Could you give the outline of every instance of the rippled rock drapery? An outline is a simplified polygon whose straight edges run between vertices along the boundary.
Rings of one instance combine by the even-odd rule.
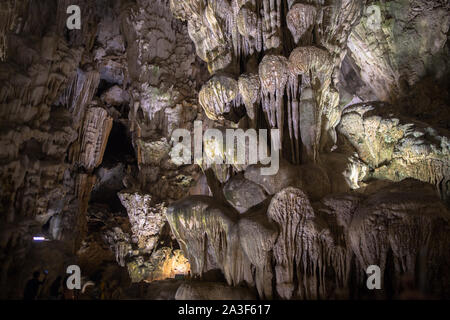
[[[212,198],[201,196],[193,196],[192,198],[175,203],[173,206],[168,208],[167,215],[172,230],[177,239],[179,239],[182,250],[186,253],[191,266],[192,273],[195,275],[200,275],[210,270],[221,269],[230,284],[238,284],[244,280],[251,282],[251,274],[250,265],[245,255],[239,247],[238,234],[238,230],[236,226],[237,216],[225,208],[215,205]]]
[[[434,288],[435,294],[441,294],[447,290],[446,286],[448,282],[448,256],[445,249],[448,245],[449,211],[441,202],[437,201],[435,193],[431,186],[410,180],[403,183],[387,187],[369,197],[355,212],[349,231],[351,245],[360,263],[365,267],[372,264],[380,266],[383,276],[386,268],[393,268],[395,274],[406,274],[413,278],[417,276],[422,278],[423,284]],[[394,282],[395,290],[399,290],[399,279]],[[376,226],[384,226],[377,230]]]
[[[254,51],[263,52],[273,49],[277,54],[268,54],[260,61],[259,70],[261,93],[260,102],[270,127],[284,129],[286,114],[291,143],[290,152],[294,162],[300,163],[301,140],[306,148],[307,158],[316,161],[320,146],[322,133],[330,134],[332,142],[336,144],[336,135],[334,129],[339,121],[338,93],[334,87],[337,77],[336,72],[346,52],[346,42],[352,26],[358,19],[363,5],[363,1],[337,1],[326,7],[320,2],[307,5],[288,3],[288,8],[283,8],[282,1],[223,1],[213,2],[204,0],[200,1],[190,1],[171,1],[171,9],[175,16],[188,22],[189,34],[196,47],[198,56],[208,63],[211,74],[226,71],[236,72],[240,60],[244,60],[249,71],[256,72],[251,56]],[[255,122],[255,94],[259,85],[251,84],[247,81],[240,84],[240,90],[251,121]],[[287,21],[297,43],[302,37],[303,42],[296,50],[306,50],[309,55],[297,55],[298,59],[287,64],[287,58],[294,48],[290,41],[290,35],[282,31],[282,20]],[[203,97],[202,104],[207,114],[225,102],[208,104]],[[286,107],[284,101],[285,92],[289,98]],[[317,39],[316,44],[312,44],[313,32]],[[316,48],[314,45],[325,47],[326,50]],[[241,100],[227,97],[237,103]],[[286,16],[282,9],[290,11]],[[303,117],[299,116],[302,111]]]
[[[171,1],[171,9],[175,16],[188,23],[189,33],[200,58],[207,63],[212,77],[203,87],[199,97],[200,104],[209,118],[220,124],[224,117],[244,104],[249,128],[280,128],[283,148],[282,156],[293,164],[281,161],[279,172],[272,176],[261,176],[257,164],[216,174],[219,197],[215,200],[221,209],[212,210],[211,198],[189,197],[168,207],[168,219],[176,237],[191,259],[203,258],[193,270],[200,275],[211,269],[220,269],[231,286],[245,280],[238,274],[229,273],[229,258],[204,247],[216,248],[215,239],[226,239],[226,248],[234,248],[236,223],[240,228],[245,218],[260,209],[259,223],[250,223],[252,235],[239,234],[241,249],[257,272],[246,283],[256,287],[260,297],[319,299],[348,296],[356,286],[363,286],[363,260],[350,243],[350,228],[354,213],[372,200],[372,188],[378,184],[372,179],[386,179],[398,182],[410,177],[435,184],[443,200],[447,198],[448,163],[447,134],[423,124],[408,125],[397,119],[388,108],[378,114],[367,104],[354,104],[374,95],[370,88],[383,100],[389,100],[380,86],[390,86],[395,96],[402,98],[395,89],[398,78],[394,67],[382,67],[393,63],[383,46],[369,47],[373,40],[390,42],[389,53],[402,43],[391,36],[383,38],[381,33],[392,29],[385,20],[387,14],[406,15],[401,13],[402,4],[392,1],[380,4],[369,1],[332,1],[326,5],[318,1],[307,2],[287,1],[287,7],[280,1]],[[408,15],[418,8],[429,8],[444,24],[436,38],[442,40],[448,26],[441,14],[444,4],[422,5],[415,3],[409,5]],[[427,51],[426,59],[439,59],[445,53],[444,40],[436,42],[436,50]],[[414,15],[411,23],[422,31],[420,15]],[[359,93],[349,86],[352,81],[362,88]],[[397,185],[408,193],[408,182],[402,182]],[[203,220],[216,211],[219,219]],[[400,18],[396,22],[403,28],[409,24]],[[262,251],[248,250],[259,242]],[[196,237],[188,233],[189,227],[194,225]],[[424,77],[423,73],[412,71],[410,76]],[[269,230],[275,226],[278,231],[271,238]],[[389,198],[389,194],[383,194],[380,203]],[[360,244],[364,249],[373,252],[373,248]],[[381,83],[383,77],[396,80]],[[272,256],[272,268],[265,262]],[[243,123],[242,115],[233,121]],[[329,195],[333,192],[345,192],[339,195]],[[413,57],[414,53],[409,52],[405,57]],[[264,234],[267,242],[258,237]],[[444,233],[436,230],[444,240]],[[376,9],[381,6],[382,16]],[[341,71],[343,61],[346,69]],[[221,86],[211,86],[220,82]]]
[[[289,187],[278,192],[272,199],[269,206],[258,206],[239,216],[235,216],[229,210],[216,206],[209,197],[194,196],[178,202],[169,207],[167,215],[174,233],[192,265],[193,274],[200,275],[210,270],[221,269],[230,285],[246,284],[257,288],[260,297],[270,298],[275,294],[281,298],[320,299],[349,297],[350,283],[356,281],[360,287],[366,283],[361,273],[371,264],[384,266],[390,245],[393,251],[391,259],[398,259],[399,263],[392,272],[401,272],[410,276],[418,265],[421,252],[429,252],[429,271],[423,274],[435,292],[446,292],[446,284],[440,283],[436,274],[445,274],[445,262],[450,258],[443,248],[448,241],[449,211],[438,199],[436,193],[425,183],[408,180],[398,184],[391,184],[377,192],[368,194],[343,194],[325,197],[319,202],[311,205],[308,198],[300,189]],[[391,212],[395,217],[404,217],[394,223],[384,223],[377,219],[390,219]],[[418,232],[417,247],[408,240],[411,232]],[[436,205],[424,211],[420,208],[432,202]],[[383,279],[383,287],[394,285],[387,280]],[[361,268],[361,272],[350,272],[354,267]],[[251,273],[249,267],[254,268],[257,273]],[[376,229],[385,224],[389,228]]]
[[[405,94],[408,87],[412,87],[423,78],[427,72],[434,73],[439,78],[448,66],[448,62],[445,58],[447,35],[449,27],[449,18],[448,14],[449,4],[445,1],[414,1],[409,2],[391,1],[384,3],[375,2],[365,8],[364,15],[360,22],[353,30],[349,38],[348,46],[352,57],[360,69],[361,78],[369,85],[380,100],[385,101],[390,101],[400,95]]]
[[[306,299],[401,297],[405,279],[411,278],[422,294],[440,298],[449,296],[448,211],[449,190],[448,95],[448,2],[440,0],[422,1],[322,0],[303,1],[283,0],[71,0],[51,1],[5,0],[0,3],[0,283],[0,296],[18,298],[33,267],[51,271],[50,281],[69,264],[80,264],[83,276],[99,285],[101,280],[112,283],[110,289],[127,286],[129,282],[153,282],[193,274],[196,279],[174,281],[169,285],[175,298]],[[213,138],[203,141],[204,159],[186,165],[174,158],[176,140],[171,135],[179,127],[193,133],[195,120],[202,120],[202,130],[214,128],[225,134],[227,128],[280,129],[280,169],[272,176],[261,175],[262,164],[242,164]],[[382,290],[375,294],[365,289],[366,269],[369,264],[379,265],[383,272]],[[65,26],[69,4],[81,7],[82,29],[69,31]],[[43,243],[32,242],[33,235],[50,239]],[[232,163],[208,164],[215,157]]]

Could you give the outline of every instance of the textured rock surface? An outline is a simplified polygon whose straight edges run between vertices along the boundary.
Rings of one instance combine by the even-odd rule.
[[[438,79],[443,76],[442,72],[446,71],[448,61],[444,58],[446,49],[447,34],[450,22],[448,14],[449,4],[444,1],[389,1],[382,3],[373,1],[366,9],[363,17],[358,25],[353,30],[349,39],[348,46],[352,56],[360,69],[361,78],[369,85],[380,100],[387,101],[406,93],[407,89],[412,87],[429,72],[436,74]]]
[[[180,286],[177,291],[175,297],[176,300],[252,300],[256,299],[255,294],[250,290],[246,288],[230,287],[224,284],[219,283],[197,282],[199,283],[192,282],[188,282],[190,283],[185,283]]]
[[[53,1],[3,0],[0,9],[0,298],[21,298],[24,285],[34,269],[49,270],[51,282],[70,264],[81,265],[84,282],[94,283],[87,298],[131,298],[300,299],[395,298],[409,295],[403,289],[405,279],[413,279],[413,288],[425,297],[449,298],[449,149],[448,36],[450,8],[447,1],[294,0],[70,0]],[[263,176],[260,169],[268,163],[238,164],[239,155],[229,155],[224,145],[210,137],[202,143],[203,158],[184,165],[176,157],[175,129],[185,129],[193,135],[198,120],[204,133],[208,129],[280,129],[279,159],[279,169],[275,175]],[[375,294],[366,290],[366,266],[377,263],[383,270],[382,289]],[[81,7],[82,30],[67,30],[68,5]],[[215,158],[231,161],[222,165],[208,162]],[[50,241],[32,242],[33,236],[44,236]],[[40,298],[48,296],[49,285],[44,286]],[[267,146],[259,138],[258,151]],[[184,275],[186,280],[164,280]]]
[[[170,224],[175,237],[179,240],[181,248],[185,252],[190,263],[193,275],[201,275],[205,272],[216,269],[220,269],[223,273],[229,284],[238,284],[244,280],[251,281],[251,274],[250,265],[245,255],[239,247],[239,236],[236,224],[237,220],[237,216],[233,213],[215,204],[212,198],[201,196],[194,196],[185,200],[181,200],[168,208],[167,215]]]
[[[235,176],[227,182],[224,188],[224,194],[229,203],[241,213],[245,212],[252,207],[262,202],[267,198],[266,194],[262,188],[255,183],[245,179],[241,176]]]
[[[448,256],[444,251],[448,244],[449,211],[443,204],[436,200],[435,192],[429,185],[417,183],[416,181],[405,181],[405,183],[385,188],[368,198],[355,212],[350,226],[349,235],[353,249],[363,267],[373,264],[380,266],[383,274],[386,268],[393,268],[398,273],[423,277],[428,286],[437,294],[442,294],[448,280],[448,262]],[[394,285],[399,286],[398,279],[395,279]],[[443,279],[436,275],[441,274]],[[400,289],[395,287],[396,292]]]
[[[128,272],[133,283],[134,282],[139,282],[143,281],[150,282],[161,280],[165,280],[171,278],[175,278],[175,276],[187,276],[190,271],[190,267],[189,263],[180,250],[173,250],[167,247],[163,247],[154,252],[146,262],[141,256],[138,256],[127,264]]]
[[[165,211],[166,209],[163,204],[152,205],[151,200],[152,202],[151,196],[138,193],[139,192],[131,193],[124,191],[118,195],[123,205],[127,210],[133,234],[134,240],[137,244],[139,248],[145,251],[151,252],[155,246],[162,228],[165,222]]]
[[[361,104],[348,107],[344,110],[339,129],[349,140],[358,152],[360,159],[372,170],[365,175],[378,178],[399,181],[409,177],[434,184],[445,201],[449,196],[448,192],[450,171],[449,162],[449,145],[447,132],[443,137],[439,132],[423,123],[415,121],[409,122],[408,118],[404,117],[396,118],[389,110],[388,106],[380,105]],[[360,172],[364,169],[359,166],[354,166],[353,171]]]
[[[79,163],[82,166],[87,170],[90,171],[97,167],[101,164],[106,145],[112,126],[112,118],[108,116],[107,111],[101,108],[89,108],[86,113],[83,127],[81,132],[82,136],[80,148]]]
[[[313,205],[300,189],[289,187],[278,192],[271,200],[269,206],[260,206],[238,217],[234,216],[224,208],[217,208],[211,202],[210,198],[192,197],[173,205],[168,211],[168,217],[175,235],[180,242],[183,250],[188,253],[188,258],[193,264],[193,273],[200,275],[208,270],[221,269],[230,285],[243,283],[256,285],[260,297],[271,298],[273,294],[284,299],[296,298],[307,299],[348,298],[351,283],[356,282],[361,286],[365,283],[363,272],[369,265],[385,265],[387,253],[394,255],[389,259],[398,259],[399,265],[389,272],[409,272],[414,268],[419,268],[419,252],[429,252],[430,269],[426,274],[430,291],[444,295],[446,285],[438,284],[434,275],[445,273],[445,262],[449,257],[443,250],[448,237],[445,232],[449,226],[449,213],[447,208],[440,202],[430,185],[411,180],[406,180],[399,184],[392,184],[372,191],[368,190],[369,195],[351,193],[328,196]],[[257,272],[249,279],[244,277],[245,267],[253,264]],[[383,288],[398,285],[397,280],[383,279]],[[417,245],[407,242],[412,232],[418,232]],[[431,215],[420,209],[428,203],[436,203],[428,209]],[[396,222],[389,222],[390,212],[395,215]],[[354,268],[361,268],[361,272],[350,272]],[[234,263],[230,264],[230,255],[235,257]],[[412,256],[405,258],[405,251]],[[270,268],[272,258],[274,269]],[[239,255],[240,249],[245,255]],[[427,232],[434,232],[433,237]],[[406,269],[405,262],[410,264]],[[395,293],[400,293],[397,287]]]

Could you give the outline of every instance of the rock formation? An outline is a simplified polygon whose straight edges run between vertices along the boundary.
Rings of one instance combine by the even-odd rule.
[[[450,168],[448,66],[449,5],[447,1],[297,0],[69,0],[53,1],[3,0],[0,7],[0,298],[20,298],[27,280],[35,269],[48,270],[50,283],[72,263],[81,266],[83,283],[92,282],[96,293],[105,282],[111,283],[104,294],[109,298],[236,299],[301,299],[398,298],[405,294],[404,279],[414,279],[414,289],[424,297],[450,298],[450,211]],[[366,288],[368,266],[380,267],[382,289],[373,291]],[[80,6],[82,29],[67,29],[68,5]],[[257,132],[258,140],[219,140],[231,129],[239,133]],[[263,172],[276,162],[277,171],[266,176]],[[48,285],[44,286],[41,298],[48,296]],[[181,140],[192,144],[179,149]],[[236,143],[237,153],[229,153]]]

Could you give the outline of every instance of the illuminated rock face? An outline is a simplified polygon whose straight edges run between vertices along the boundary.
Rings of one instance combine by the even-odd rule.
[[[424,74],[416,71],[413,60],[421,43],[427,52],[425,60],[441,61],[441,56],[446,56],[444,35],[448,24],[442,14],[443,4],[419,5],[434,11],[430,15],[443,23],[443,28],[436,33],[435,48],[428,50],[432,42],[406,33],[402,38],[416,41],[412,51],[395,60],[394,51],[409,42],[395,44],[395,36],[382,37],[382,33],[393,32],[397,34],[409,25],[399,16],[412,16],[412,8],[420,4],[402,4],[395,0],[379,6],[359,1],[333,1],[325,6],[319,1],[301,2],[289,0],[282,10],[281,1],[186,1],[171,2],[171,9],[177,17],[189,22],[191,38],[196,46],[199,57],[208,63],[212,78],[203,87],[199,100],[206,114],[220,126],[226,114],[244,104],[249,128],[280,128],[284,158],[292,163],[282,162],[279,172],[272,176],[260,176],[258,165],[238,168],[212,168],[218,181],[210,185],[215,203],[209,198],[188,197],[168,207],[168,219],[175,236],[190,259],[194,259],[193,272],[201,275],[215,269],[221,270],[230,286],[243,281],[257,288],[260,297],[271,297],[312,299],[347,296],[356,288],[349,288],[349,283],[364,283],[360,275],[350,274],[354,268],[364,270],[368,265],[361,251],[374,253],[382,238],[377,238],[373,247],[364,243],[367,232],[359,228],[355,236],[352,229],[358,224],[360,212],[374,202],[389,201],[389,192],[404,189],[405,195],[385,210],[410,207],[420,215],[420,206],[431,199],[412,200],[413,194],[424,188],[429,192],[429,185],[404,181],[411,177],[436,186],[441,199],[448,199],[448,170],[449,158],[446,131],[395,116],[392,109],[378,104],[358,103],[375,97],[387,101],[399,101],[399,111],[406,109],[397,76],[407,69],[410,85],[417,83]],[[424,14],[412,17],[412,25],[424,36],[423,25],[436,26]],[[233,270],[228,257],[237,251],[245,253],[237,259]],[[448,210],[438,201],[441,209],[431,208],[435,212],[444,210],[444,225],[448,226]],[[245,278],[247,262],[256,270],[250,279]],[[421,229],[418,219],[409,221],[406,217],[402,223]],[[399,19],[389,26],[385,16],[395,14]],[[437,225],[429,223],[442,239],[447,238]],[[417,257],[417,249],[404,245],[413,257]],[[441,247],[440,240],[433,240],[432,246]],[[443,265],[436,255],[432,264]],[[388,180],[402,183],[377,182],[373,179]],[[392,249],[399,259],[405,253]],[[354,236],[361,238],[356,249]],[[441,220],[436,216],[430,215],[430,220]],[[376,225],[385,223],[375,219]],[[247,217],[258,218],[247,222]],[[197,231],[188,233],[192,226]],[[237,78],[238,94],[234,83]]]
[[[127,268],[132,282],[142,282],[140,281],[151,282],[160,280],[164,280],[181,276],[187,276],[190,271],[190,267],[189,263],[180,250],[173,250],[170,248],[164,247],[154,252],[148,260],[146,261],[138,257],[127,264]]]
[[[288,8],[283,8],[282,1],[187,1],[171,1],[171,9],[175,16],[188,22],[190,36],[196,47],[198,56],[208,63],[210,74],[244,74],[238,70],[245,69],[248,73],[259,72],[260,84],[255,83],[253,79],[243,75],[240,80],[239,87],[240,94],[226,95],[220,94],[226,101],[208,103],[206,90],[211,84],[205,86],[200,101],[210,119],[217,120],[217,115],[223,112],[223,106],[231,101],[235,104],[239,104],[242,97],[251,122],[255,122],[259,107],[265,112],[266,120],[272,128],[284,128],[285,123],[289,129],[290,151],[293,162],[300,163],[301,149],[306,148],[304,158],[316,161],[322,140],[331,139],[331,143],[336,143],[335,127],[339,121],[339,95],[336,89],[338,70],[346,51],[346,42],[353,24],[358,21],[363,3],[359,1],[350,1],[343,3],[337,1],[326,7],[319,1],[307,5],[288,1]],[[252,55],[257,52],[264,57],[258,62]],[[299,47],[295,48],[291,40],[291,36]],[[261,88],[261,97],[257,98],[258,88]],[[282,21],[289,26],[284,31]],[[287,107],[284,101],[284,96],[288,96]],[[291,60],[286,60],[292,52]]]
[[[298,43],[305,33],[311,33],[311,28],[313,27],[315,20],[317,16],[317,10],[315,6],[301,3],[295,3],[291,8],[286,17],[288,27],[292,34],[294,38],[295,43]]]
[[[345,194],[326,197],[312,206],[307,197],[300,189],[289,187],[278,192],[267,205],[253,209],[237,217],[225,208],[217,207],[209,197],[194,197],[178,202],[168,209],[168,218],[174,233],[192,265],[192,274],[199,275],[215,269],[221,269],[229,284],[236,285],[243,282],[255,285],[261,297],[270,298],[275,294],[282,298],[323,299],[348,296],[351,281],[365,281],[349,271],[353,265],[364,270],[371,264],[379,265],[384,271],[387,255],[390,250],[398,263],[395,269],[402,268],[406,274],[414,276],[413,267],[424,249],[429,255],[429,270],[428,279],[436,292],[445,292],[445,284],[439,283],[435,275],[444,270],[444,261],[449,258],[447,254],[441,254],[441,248],[448,239],[450,212],[438,199],[436,194],[428,184],[408,180],[398,184],[391,184],[374,193],[369,191],[367,195]],[[384,219],[391,219],[392,214],[402,218],[394,223],[389,223]],[[414,237],[419,243],[408,241],[411,231],[418,234]],[[256,272],[253,276],[248,268],[254,268]],[[422,210],[431,201],[434,205]],[[375,226],[388,226],[380,230]],[[274,264],[271,268],[270,256]]]
[[[133,234],[134,240],[137,244],[139,248],[145,251],[151,252],[155,246],[157,240],[165,221],[165,207],[161,204],[152,206],[150,195],[144,195],[136,192],[134,193],[125,191],[118,195],[123,205],[127,210]]]
[[[360,158],[366,166],[371,169],[365,176],[396,181],[400,181],[406,178],[413,178],[435,185],[443,200],[449,200],[449,185],[450,169],[449,162],[450,150],[448,137],[442,135],[436,130],[426,125],[403,116],[397,118],[393,115],[394,110],[387,105],[359,104],[346,108],[343,113],[339,130],[351,143],[358,153]]]
[[[449,151],[448,74],[450,70],[448,46],[449,6],[445,1],[410,1],[312,0],[308,1],[280,0],[69,0],[53,1],[3,0],[0,9],[0,298],[21,298],[23,288],[35,267],[50,270],[49,283],[69,264],[79,263],[86,281],[111,284],[104,294],[109,298],[127,297],[120,290],[140,281],[154,295],[167,284],[174,299],[314,299],[402,297],[419,292],[425,297],[450,298],[449,213]],[[214,139],[203,140],[204,159],[188,164],[172,159],[177,141],[171,136],[177,128],[193,133],[199,119],[203,129],[218,129],[223,135],[227,129],[280,129],[279,171],[272,175],[261,175],[262,164],[240,164]],[[382,291],[366,291],[367,266],[378,265],[382,272]],[[81,7],[82,29],[69,31],[65,27],[69,4]],[[416,278],[414,292],[404,292],[402,282]],[[231,159],[231,164],[211,164],[207,161]],[[35,235],[52,240],[44,243],[31,241]],[[258,150],[265,144],[258,139]]]
[[[223,119],[223,114],[231,112],[231,102],[236,99],[238,92],[238,84],[234,79],[222,76],[217,76],[208,81],[203,87],[199,94],[199,101],[207,116],[212,120],[216,120]]]
[[[444,60],[447,40],[445,35],[449,30],[448,4],[438,1],[421,2],[416,0],[405,3],[390,0],[384,4],[373,4],[366,7],[364,15],[359,23],[353,30],[349,38],[348,47],[352,57],[360,69],[361,78],[369,85],[380,100],[387,101],[396,100],[400,95],[407,94],[408,87],[412,87],[423,79],[426,73],[436,74],[438,78],[448,65]]]

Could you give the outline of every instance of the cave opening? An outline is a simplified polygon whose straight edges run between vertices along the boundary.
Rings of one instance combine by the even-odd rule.
[[[122,123],[116,120],[113,124],[105,150],[102,163],[95,171],[97,178],[97,182],[91,194],[90,204],[100,203],[107,206],[112,212],[116,212],[126,214],[126,211],[117,195],[118,192],[124,189],[123,179],[133,166],[137,166],[135,154],[128,128]]]
[[[137,164],[136,160],[135,153],[132,143],[130,134],[128,128],[122,123],[116,120],[113,124],[103,158],[102,166],[107,166],[114,165],[118,163]]]

